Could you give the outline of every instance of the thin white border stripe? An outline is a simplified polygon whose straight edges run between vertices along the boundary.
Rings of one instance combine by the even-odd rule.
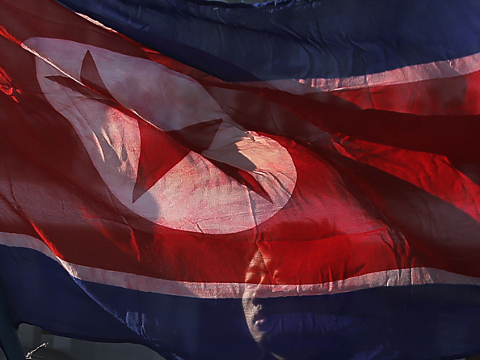
[[[298,79],[294,81],[290,80],[274,80],[268,82],[275,88],[298,94],[312,91],[321,91],[350,90],[377,86],[396,85],[434,79],[445,78],[466,75],[480,70],[480,54],[479,53],[456,59],[434,62],[409,66],[379,73],[343,78],[328,79],[324,78]]]
[[[23,234],[0,233],[0,244],[12,247],[19,247],[33,249],[59,262],[72,277],[82,280],[147,292],[187,297],[212,299],[252,297],[265,298],[292,296],[318,295],[335,294],[385,286],[401,286],[431,284],[480,285],[480,278],[466,276],[432,268],[424,268],[400,269],[377,272],[337,281],[318,284],[290,285],[263,285],[239,283],[203,283],[165,280],[138,275],[83,266],[67,262],[56,257],[44,243],[35,238]]]

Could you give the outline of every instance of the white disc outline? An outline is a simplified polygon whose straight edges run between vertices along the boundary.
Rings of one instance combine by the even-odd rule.
[[[50,104],[70,122],[75,129],[105,183],[122,204],[139,215],[155,223],[173,229],[212,234],[229,234],[251,229],[268,220],[284,207],[290,199],[297,181],[296,167],[287,149],[271,138],[239,129],[208,93],[195,80],[152,61],[121,54],[96,47],[67,40],[43,38],[31,38],[24,43],[40,56],[36,56],[37,78],[41,88]],[[136,201],[132,203],[132,193],[136,178],[141,142],[137,120],[99,102],[88,98],[46,78],[50,76],[63,76],[80,81],[80,71],[83,59],[87,51],[91,53],[107,88],[119,103],[133,110],[143,118],[156,117],[156,124],[161,121],[163,130],[173,130],[204,121],[220,118],[224,120],[210,148],[202,154],[216,160],[224,161],[249,172],[269,194],[271,202],[227,176],[202,155],[191,152]],[[152,100],[142,103],[142,96],[129,90],[129,84],[122,80],[121,74],[131,80],[131,68],[143,70],[135,73],[138,83],[153,94],[163,88],[153,86],[157,80],[177,86],[179,94],[173,94],[174,101],[194,98],[190,113],[182,113],[173,103],[166,111],[158,105],[151,107]],[[246,169],[243,163],[254,164],[255,168]],[[163,103],[170,101],[168,93]]]

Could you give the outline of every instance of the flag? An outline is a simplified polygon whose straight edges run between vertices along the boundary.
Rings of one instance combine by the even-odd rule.
[[[475,114],[475,72],[456,65],[474,63],[472,53],[458,60],[435,59],[439,73],[416,64],[372,74],[325,78],[231,83],[146,47],[92,20],[86,19],[50,0],[1,0],[0,25],[0,117],[2,132],[0,147],[0,282],[15,323],[27,322],[64,336],[103,341],[127,341],[147,345],[168,359],[451,359],[479,352],[480,303],[479,234],[478,118]],[[331,92],[323,91],[333,83],[349,85]],[[253,70],[236,67],[257,77]]]

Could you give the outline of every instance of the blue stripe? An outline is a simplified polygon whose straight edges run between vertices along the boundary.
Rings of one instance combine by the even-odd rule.
[[[453,0],[356,0],[291,1],[253,5],[200,2],[180,0],[57,0],[74,10],[85,14],[148,46],[169,56],[207,72],[231,81],[259,79],[264,80],[319,77],[326,78],[348,77],[381,72],[409,65],[456,58],[477,53],[480,49],[480,34],[479,30],[480,4],[477,0],[464,0],[460,2]]]
[[[259,347],[253,340],[246,323],[242,299],[199,299],[162,295],[73,280],[56,262],[32,250],[0,246],[0,278],[17,322],[33,323],[58,334],[104,341],[127,341],[147,344],[167,358],[172,358],[172,352],[186,359],[230,359],[234,360],[269,359],[268,353],[275,353],[287,359],[402,359],[453,359],[480,352],[478,337],[480,330],[480,289],[474,286],[458,285],[431,285],[379,288],[334,295],[259,299],[253,304],[262,307],[261,316],[265,319],[259,330],[264,334]]]

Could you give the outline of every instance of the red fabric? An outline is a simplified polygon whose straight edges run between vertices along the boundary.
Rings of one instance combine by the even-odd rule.
[[[2,2],[0,47],[3,55],[0,60],[1,181],[0,186],[0,231],[31,235],[42,241],[61,259],[74,264],[171,280],[204,282],[282,284],[311,284],[329,282],[385,270],[416,267],[433,267],[472,276],[478,276],[479,193],[476,163],[480,160],[478,117],[458,115],[473,112],[471,99],[476,89],[468,87],[462,103],[455,102],[449,111],[432,106],[433,115],[421,116],[378,110],[363,110],[280,91],[223,83],[145,49],[121,36],[97,27],[52,2]],[[253,228],[231,233],[205,233],[169,228],[147,219],[125,206],[105,183],[76,131],[65,117],[53,108],[37,81],[36,54],[23,45],[31,37],[57,38],[91,45],[134,58],[151,59],[195,77],[239,129],[258,132],[262,139],[273,140],[288,151],[295,167],[297,178],[291,197],[279,211]],[[131,195],[134,202],[149,189],[198,144],[188,141],[193,132],[170,133],[136,114],[136,108],[127,108],[100,81],[103,73],[98,69],[98,74],[86,73],[77,85],[85,89],[81,96],[95,97],[138,122],[141,140],[139,173],[137,193]],[[336,95],[365,107],[420,113],[420,104],[400,105],[392,104],[400,92],[408,99],[417,91],[426,91],[431,81],[420,84],[357,90]],[[245,191],[255,192],[271,203],[269,192],[252,178],[254,171],[241,169],[236,173],[213,157],[211,163],[219,162],[218,168],[232,184],[244,182]],[[430,102],[446,104],[443,96],[431,93]],[[210,138],[195,149],[200,154],[213,143]],[[474,75],[445,82],[474,81]],[[125,119],[119,115],[118,125],[121,130]],[[204,182],[215,187],[216,178]],[[366,99],[365,92],[371,99],[371,104],[357,98]],[[178,182],[189,182],[190,178],[180,178]],[[455,113],[446,117],[437,113]]]

